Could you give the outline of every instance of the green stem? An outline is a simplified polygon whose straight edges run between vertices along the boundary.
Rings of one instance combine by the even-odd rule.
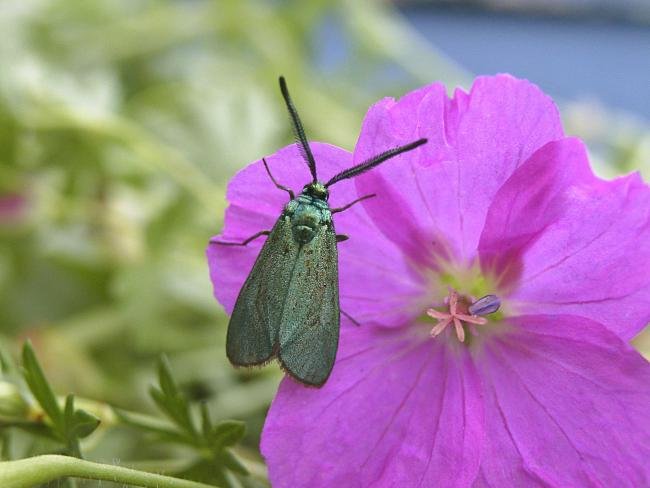
[[[65,477],[75,477],[87,479],[108,481],[136,486],[155,488],[215,488],[210,485],[122,467],[91,462],[71,457],[56,455],[44,455],[15,461],[0,462],[0,485],[4,488],[27,488]]]

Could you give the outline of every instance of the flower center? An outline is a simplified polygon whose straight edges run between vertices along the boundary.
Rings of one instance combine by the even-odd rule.
[[[457,337],[460,342],[464,342],[465,338],[465,330],[464,325],[466,324],[473,335],[478,335],[475,325],[484,325],[488,323],[488,320],[482,316],[496,312],[500,306],[500,299],[494,295],[487,295],[473,302],[469,303],[465,298],[460,296],[456,291],[450,288],[449,294],[446,300],[448,311],[444,312],[431,308],[426,310],[427,315],[438,320],[438,323],[431,329],[430,336],[435,337],[442,333],[447,327],[453,324]]]

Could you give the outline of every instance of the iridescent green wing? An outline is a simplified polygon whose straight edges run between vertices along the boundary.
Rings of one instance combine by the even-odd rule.
[[[275,346],[278,341],[279,330],[287,289],[299,251],[299,246],[293,239],[289,217],[282,215],[275,224],[238,296],[228,327],[226,351],[231,363],[238,366],[260,365],[270,360],[277,351]]]
[[[340,320],[337,245],[334,229],[331,223],[321,226],[315,237],[307,244],[303,245],[300,249],[289,285],[280,325],[279,336],[280,343],[278,357],[285,371],[299,381],[307,385],[319,387],[323,385],[329,376],[333,366],[338,346]]]

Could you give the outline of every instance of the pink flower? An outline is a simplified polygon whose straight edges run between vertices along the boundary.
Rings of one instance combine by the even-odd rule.
[[[582,142],[564,136],[555,104],[532,84],[506,76],[478,78],[469,94],[459,90],[449,100],[442,85],[434,84],[408,94],[400,100],[384,99],[369,109],[354,155],[326,144],[313,144],[314,154],[323,178],[385,149],[426,136],[430,142],[332,190],[331,205],[338,206],[370,192],[378,196],[335,216],[336,230],[352,238],[339,246],[341,306],[363,325],[356,327],[343,319],[339,351],[333,373],[322,390],[308,389],[285,377],[268,414],[261,443],[274,487],[363,487],[650,486],[650,365],[626,343],[650,321],[650,192],[637,173],[608,182],[592,175]],[[230,183],[224,239],[241,239],[273,225],[287,197],[272,187],[259,161],[242,170]],[[216,296],[229,312],[262,244],[261,240],[245,248],[210,246],[208,254]],[[289,146],[267,159],[278,181],[297,190],[310,178],[297,150]],[[491,294],[502,303],[499,311],[478,317],[469,311],[493,311],[490,304],[470,307],[476,298]]]
[[[26,195],[24,193],[16,192],[10,192],[4,194],[0,193],[0,226],[5,225],[10,226],[21,222],[24,218],[27,212],[28,203]]]

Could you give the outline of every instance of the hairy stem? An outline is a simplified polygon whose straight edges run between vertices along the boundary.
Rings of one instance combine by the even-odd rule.
[[[56,455],[44,455],[15,461],[0,462],[0,485],[4,488],[28,488],[64,477],[75,477],[87,479],[108,481],[135,486],[155,488],[213,488],[211,485],[145,472],[113,465],[100,464],[66,456]]]

